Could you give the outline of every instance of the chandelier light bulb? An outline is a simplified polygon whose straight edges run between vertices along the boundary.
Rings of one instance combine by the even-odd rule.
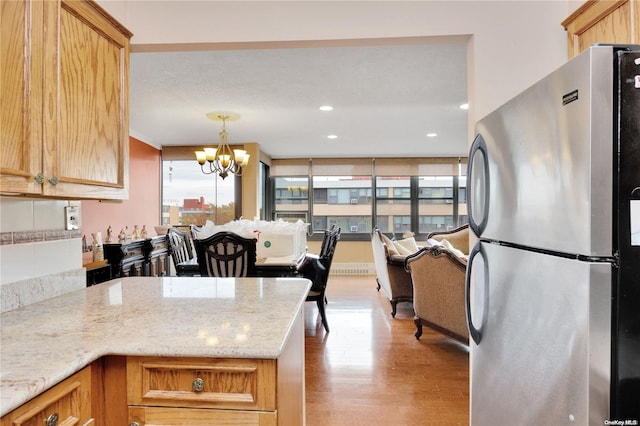
[[[220,144],[216,147],[207,147],[200,151],[195,151],[196,159],[204,174],[211,174],[216,173],[224,179],[230,173],[241,176],[243,167],[247,166],[250,157],[246,150],[238,149],[232,150],[227,142],[226,121],[233,121],[239,119],[240,115],[232,112],[213,112],[206,115],[208,118],[218,121],[222,121],[222,128],[219,133],[220,139]],[[207,162],[209,167],[204,167]]]

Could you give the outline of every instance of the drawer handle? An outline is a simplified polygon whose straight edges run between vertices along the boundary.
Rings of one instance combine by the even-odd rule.
[[[141,425],[137,422],[132,422],[128,425],[131,426],[139,426]]]
[[[39,173],[34,176],[34,181],[35,179],[36,183],[41,184],[44,182],[45,178],[44,174],[40,173]]]
[[[200,378],[197,378],[193,380],[192,387],[195,392],[200,392],[204,390],[204,380]]]
[[[48,418],[44,420],[45,425],[48,426],[57,426],[59,417],[57,413],[53,412]]]

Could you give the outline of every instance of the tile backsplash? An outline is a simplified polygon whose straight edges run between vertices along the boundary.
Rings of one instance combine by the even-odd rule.
[[[84,287],[86,279],[82,263],[82,230],[69,231],[65,230],[65,221],[64,206],[73,205],[81,206],[79,201],[49,200],[2,196],[0,200],[0,311],[6,311]]]

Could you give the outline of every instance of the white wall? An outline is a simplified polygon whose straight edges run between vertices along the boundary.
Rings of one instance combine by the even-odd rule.
[[[79,231],[66,231],[64,207],[70,204],[79,206],[79,202],[70,202],[57,200],[31,199],[19,197],[0,197],[0,312],[12,309],[68,292],[86,286],[86,274],[82,266],[82,239]]]
[[[581,2],[559,0],[553,1],[314,1],[139,1],[99,0],[99,4],[134,33],[132,51],[159,44],[255,42],[305,40],[325,40],[428,36],[473,35],[469,52],[469,99],[471,106],[469,113],[470,128],[479,119],[565,62],[567,53],[566,35],[561,23]],[[226,44],[223,48],[235,48]]]
[[[469,129],[479,119],[566,61],[566,35],[560,23],[583,2],[559,0],[555,1],[282,1],[139,1],[99,0],[100,5],[134,33],[133,50],[150,47],[144,45],[195,43],[232,43],[223,48],[236,48],[238,42],[357,39],[374,38],[467,35],[473,36],[469,45]],[[64,201],[0,197],[0,285],[3,311],[84,286],[80,239],[76,234],[66,238],[16,244],[5,240],[20,232],[36,236],[44,232],[61,232],[64,228],[62,217]]]

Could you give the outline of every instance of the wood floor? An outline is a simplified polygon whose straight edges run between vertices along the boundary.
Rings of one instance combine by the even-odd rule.
[[[390,314],[391,308],[389,301],[376,291],[375,276],[335,276],[331,275],[326,293],[329,301],[326,311],[331,333],[325,333],[317,317],[315,303],[308,302],[305,306],[306,388],[306,417],[308,426],[411,425],[469,425],[469,359],[468,348],[426,328],[419,342],[414,336],[413,312],[409,303],[400,303],[395,320]]]

